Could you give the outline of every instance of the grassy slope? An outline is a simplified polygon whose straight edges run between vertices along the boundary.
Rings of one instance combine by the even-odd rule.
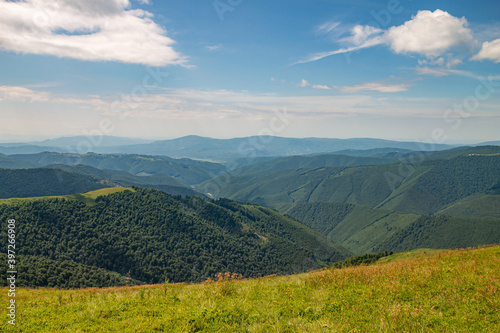
[[[360,254],[373,252],[375,248],[398,232],[406,228],[420,216],[417,215],[400,213],[387,210],[375,209],[364,206],[324,202],[326,203],[316,203],[281,206],[280,209],[289,214],[302,221],[309,226],[325,235],[330,239],[346,248],[356,254]]]
[[[214,195],[240,201],[249,201],[270,207],[277,208],[284,203],[334,202],[361,205],[392,210],[404,213],[423,214],[434,214],[451,204],[476,193],[484,193],[500,182],[500,155],[492,154],[474,154],[455,157],[449,160],[428,160],[416,166],[398,164],[351,167],[326,167],[303,169],[292,169],[256,174],[241,174],[237,176],[216,179],[201,184],[199,188],[206,191],[220,185],[220,192]]]
[[[406,229],[400,231],[387,238],[374,247],[375,252],[389,249],[393,251],[402,251],[411,250],[422,247],[439,248],[452,248],[474,246],[500,242],[500,219],[481,218],[475,219],[470,219],[448,216],[425,216],[420,217],[409,225]]]
[[[34,201],[44,199],[62,198],[65,199],[82,201],[88,205],[94,205],[95,200],[98,196],[107,195],[115,193],[122,192],[128,190],[132,192],[136,191],[131,187],[112,187],[110,188],[106,188],[79,194],[59,196],[34,197],[28,198],[18,198],[0,199],[0,204],[17,204],[28,201]]]
[[[383,202],[376,206],[379,208],[389,209],[407,213],[426,214],[434,214],[446,206],[473,194],[485,192],[500,181],[500,156],[495,154],[483,155],[460,156],[449,160],[434,161],[423,164],[431,168],[425,173],[406,181]]]
[[[278,209],[293,216],[306,224],[357,255],[365,253],[389,250],[410,250],[421,247],[450,248],[472,246],[500,242],[500,218],[464,218],[448,216],[431,216],[401,213],[383,209],[376,209],[365,206],[325,202],[327,203],[292,204],[282,205]],[[491,214],[495,208],[498,212],[498,207],[493,204],[489,211]]]
[[[163,332],[442,332],[494,332],[500,330],[500,246],[476,249],[458,250],[421,250],[408,254],[397,254],[373,265],[335,269],[326,269],[298,275],[235,281],[210,282],[192,285],[173,284],[118,288],[69,290],[39,289],[21,289],[17,291],[17,319],[15,328],[9,327],[10,331],[17,332]],[[7,304],[7,290],[3,289],[0,295],[2,304]],[[0,331],[7,331],[7,320],[1,320]]]
[[[438,212],[437,215],[447,215],[468,218],[496,218],[500,217],[500,194],[490,195],[483,193],[478,194],[472,195],[454,203]]]

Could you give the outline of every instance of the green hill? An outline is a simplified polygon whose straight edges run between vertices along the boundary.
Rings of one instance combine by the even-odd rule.
[[[201,184],[198,188],[208,192],[213,188],[220,189],[217,197],[226,197],[240,201],[248,201],[271,207],[275,207],[282,203],[334,202],[367,205],[374,207],[391,195],[392,191],[385,177],[386,173],[398,173],[400,166],[395,164],[385,165],[366,166],[356,167],[325,167],[309,169],[297,169],[283,170],[267,173],[234,177],[216,179]],[[398,186],[403,180],[398,180]]]
[[[16,310],[16,326],[11,328],[6,319],[0,322],[0,330],[4,331],[45,333],[60,332],[120,332],[125,333],[148,332],[496,332],[500,331],[498,279],[500,275],[500,248],[496,246],[475,249],[445,250],[420,250],[407,253],[399,253],[381,259],[373,264],[339,269],[331,268],[290,276],[272,276],[255,279],[240,280],[233,274],[220,275],[218,281],[195,284],[173,284],[99,289],[61,290],[40,288],[34,289],[20,288],[16,293],[16,303],[21,304]],[[6,288],[0,295],[0,301],[7,305],[8,295]]]
[[[444,248],[467,247],[484,244],[500,243],[500,219],[490,219],[486,218],[476,219],[469,219],[447,216],[422,216],[405,228],[394,235],[373,249],[375,252],[384,249],[390,249],[393,251],[403,251],[415,249],[420,247],[437,248]]]
[[[107,187],[113,186],[114,183],[91,176],[74,174],[59,170],[41,168],[39,169],[20,169],[16,170],[6,169],[0,169],[0,198],[19,198],[43,196],[53,196],[71,194],[90,191]]]
[[[351,253],[294,219],[267,208],[251,205],[244,205],[228,200],[209,201],[196,197],[174,197],[158,190],[136,188],[136,192],[126,191],[98,197],[92,203],[59,198],[29,201],[0,205],[0,222],[13,218],[18,221],[17,242],[22,245],[17,254],[36,256],[58,261],[70,261],[80,264],[97,267],[125,275],[129,273],[134,280],[150,283],[157,283],[168,279],[172,281],[203,281],[219,272],[231,271],[249,277],[271,274],[287,274],[320,267],[348,257]],[[0,246],[6,246],[6,227],[0,233]]]
[[[0,204],[14,205],[32,201],[44,200],[49,199],[59,199],[74,200],[79,201],[87,205],[94,205],[97,197],[125,191],[130,191],[135,192],[135,189],[131,187],[126,188],[124,187],[111,187],[87,192],[67,195],[54,196],[34,197],[18,198],[0,199]]]
[[[162,173],[158,173],[150,175],[135,175],[125,171],[113,170],[105,169],[101,170],[90,166],[78,164],[80,165],[69,166],[65,165],[50,165],[49,168],[60,169],[69,172],[88,175],[110,180],[117,185],[126,187],[135,186],[150,188],[155,188],[163,191],[169,194],[176,195],[194,195],[203,196],[205,195],[180,182],[172,177]]]
[[[299,156],[281,157],[262,162],[244,166],[233,171],[230,173],[247,175],[272,172],[281,170],[328,167],[334,167],[357,166],[368,165],[387,164],[397,162],[397,159],[392,157],[384,158],[367,156],[369,157],[359,157],[344,155],[329,154],[325,155],[305,156]]]
[[[82,155],[76,154],[65,154],[44,152],[38,154],[10,155],[10,157],[17,160],[34,164],[41,166],[46,166],[55,164],[74,165],[82,164],[99,169],[104,169],[125,171],[135,175],[152,175],[161,173],[172,177],[184,184],[191,185],[197,184],[207,180],[223,172],[225,168],[222,164],[186,159],[176,159],[163,156],[131,155],[121,155],[101,154],[91,153]]]
[[[200,185],[199,189],[208,192],[217,189],[215,195],[241,201],[248,201],[275,208],[284,203],[297,203],[330,202],[356,204],[414,214],[433,214],[453,203],[476,193],[483,193],[491,189],[500,182],[500,155],[492,154],[472,154],[470,148],[465,155],[443,160],[429,160],[415,165],[397,164],[350,167],[329,167],[283,170],[257,174],[242,174],[237,176],[216,178]],[[479,152],[489,147],[478,147]]]
[[[16,263],[17,276],[16,283],[16,287],[42,287],[75,288],[102,287],[138,285],[140,282],[121,275],[117,273],[109,271],[96,267],[79,264],[71,261],[59,261],[53,260],[43,257],[37,257],[36,256],[16,256]],[[7,268],[0,271],[1,286],[7,286]],[[7,263],[7,254],[1,253],[0,259],[3,263]]]
[[[490,189],[500,181],[500,155],[472,155],[468,156],[461,156],[447,160],[439,160],[428,162],[423,166],[429,169],[420,174],[415,174],[405,179],[405,183],[398,187],[387,199],[380,203],[377,207],[404,212],[422,214],[433,214],[452,203],[476,193],[482,193]]]
[[[5,155],[0,153],[0,168],[11,169],[16,169],[31,168],[36,167],[36,164],[35,164],[28,162],[18,160],[9,156],[10,155]]]
[[[368,253],[382,251],[394,251],[411,250],[422,247],[445,248],[452,248],[474,246],[500,242],[500,219],[460,218],[447,216],[443,217],[420,215],[403,213],[382,209],[376,209],[364,206],[336,203],[310,203],[306,204],[287,204],[280,206],[280,210],[302,221],[307,225],[325,235],[330,239],[356,254]]]
[[[479,193],[467,197],[452,204],[437,212],[437,215],[445,215],[469,218],[498,218],[500,215],[500,194],[493,194]]]

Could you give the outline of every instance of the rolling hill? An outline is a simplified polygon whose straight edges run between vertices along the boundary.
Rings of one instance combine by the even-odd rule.
[[[323,234],[336,243],[356,254],[370,253],[382,251],[403,251],[412,250],[423,247],[432,248],[452,248],[476,246],[485,244],[500,243],[500,218],[495,218],[480,216],[460,217],[407,214],[389,210],[372,208],[365,206],[337,203],[322,202],[302,204],[285,204],[281,206],[280,210],[302,221],[307,225]]]
[[[215,163],[185,159],[175,159],[164,156],[130,155],[107,155],[91,153],[82,155],[78,154],[66,154],[52,153],[44,152],[46,153],[32,154],[10,155],[9,157],[16,160],[33,164],[39,166],[46,166],[55,164],[72,165],[76,165],[81,164],[91,166],[98,169],[104,169],[124,171],[137,175],[152,175],[160,173],[167,175],[174,178],[184,184],[191,185],[197,184],[212,178],[212,177],[221,173],[226,169],[223,165]]]
[[[156,141],[152,143],[117,147],[116,152],[132,154],[166,155],[172,157],[183,157],[216,161],[228,161],[240,158],[270,156],[287,156],[323,153],[329,153],[347,149],[362,149],[385,148],[389,147],[398,149],[421,150],[431,149],[435,150],[448,149],[454,147],[447,145],[437,145],[431,146],[413,142],[402,142],[378,139],[363,138],[351,139],[305,138],[290,138],[266,136],[258,136],[229,139],[215,139],[191,135],[177,139]]]
[[[81,175],[53,169],[39,168],[41,169],[21,169],[17,170],[7,169],[0,169],[0,198],[21,198],[41,196],[53,196],[79,193],[114,186],[112,182],[99,178],[85,175]]]
[[[19,222],[16,230],[17,242],[23,245],[16,254],[39,257],[57,261],[68,261],[88,266],[96,267],[124,275],[129,274],[134,280],[150,283],[158,283],[167,279],[174,282],[189,281],[203,281],[219,272],[229,271],[251,277],[272,274],[287,274],[317,268],[348,257],[351,253],[293,218],[284,216],[276,211],[254,205],[244,205],[228,200],[209,201],[198,197],[171,196],[158,190],[135,188],[135,191],[123,191],[95,198],[91,203],[78,197],[30,200],[0,204],[0,220],[15,219]],[[6,246],[6,228],[0,234],[0,246]]]
[[[23,332],[50,333],[54,332],[113,331],[126,333],[147,332],[382,332],[498,332],[500,327],[498,280],[500,273],[500,248],[495,246],[472,249],[448,250],[432,250],[428,249],[396,254],[380,259],[374,264],[339,269],[329,268],[291,276],[271,276],[255,279],[239,280],[231,274],[220,276],[219,281],[196,284],[183,284],[163,283],[159,285],[97,289],[62,290],[41,288],[22,288],[15,293],[20,305],[16,314],[16,324],[21,323]],[[6,319],[0,322],[0,330],[12,329]],[[0,295],[0,302],[8,303],[7,291]]]
[[[370,165],[354,167],[327,167],[279,170],[266,173],[241,173],[237,176],[216,178],[200,185],[199,189],[220,197],[225,197],[244,202],[248,201],[275,208],[284,203],[330,202],[356,204],[414,214],[433,214],[453,203],[474,194],[488,191],[500,182],[500,154],[474,154],[467,150],[464,154],[448,159],[439,159],[425,160],[421,163],[413,165],[405,164]],[[257,170],[258,166],[249,166],[249,170]]]
[[[72,166],[62,165],[49,165],[48,168],[58,169],[78,174],[82,174],[97,177],[104,179],[111,180],[114,184],[125,187],[138,186],[148,188],[155,188],[172,195],[192,195],[205,196],[205,195],[180,182],[172,177],[162,173],[158,173],[150,175],[134,175],[128,172],[124,171],[104,169],[99,169],[89,166],[80,164]]]
[[[240,170],[250,170],[238,176],[217,178],[199,185],[200,189],[218,197],[225,197],[244,202],[252,202],[277,209],[293,216],[356,254],[389,250],[409,250],[424,246],[446,248],[473,246],[500,241],[500,202],[498,193],[500,178],[500,162],[499,147],[468,148],[441,152],[450,159],[431,158],[415,165],[393,164],[350,167],[325,167],[290,169],[256,173],[260,166],[248,166]],[[276,165],[267,160],[264,165]],[[298,165],[288,164],[293,167]]]

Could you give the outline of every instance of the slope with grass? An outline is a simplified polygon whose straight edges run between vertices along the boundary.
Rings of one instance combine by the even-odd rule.
[[[500,218],[487,218],[487,213],[483,216],[463,218],[448,216],[442,217],[430,215],[422,215],[402,213],[389,210],[372,208],[365,206],[325,202],[327,203],[290,204],[280,205],[280,210],[302,221],[309,226],[356,254],[360,254],[380,251],[411,250],[421,247],[452,248],[474,246],[500,242]],[[492,206],[490,212],[498,210],[498,206]]]
[[[414,165],[404,164],[375,165],[352,167],[328,167],[281,170],[267,173],[251,174],[241,174],[237,176],[216,178],[199,185],[200,190],[209,191],[215,188],[217,197],[226,197],[240,201],[248,201],[275,208],[284,203],[297,203],[330,202],[364,205],[406,213],[421,214],[433,214],[453,203],[474,194],[488,191],[500,182],[500,155],[492,154],[472,154],[469,148],[467,154],[443,160],[425,160]],[[478,147],[476,151],[481,152],[487,147]]]
[[[472,219],[468,219],[449,216],[434,216],[422,216],[413,222],[406,228],[394,234],[373,248],[373,251],[384,251],[388,249],[392,251],[401,251],[410,250],[421,247],[438,248],[448,248],[472,246],[482,244],[500,243],[500,219],[482,218]]]
[[[418,219],[419,215],[400,213],[388,210],[376,209],[365,206],[325,202],[327,203],[315,203],[291,205],[284,205],[280,207],[280,210],[302,221],[307,225],[325,235],[330,239],[346,248],[356,254],[370,253],[375,251],[375,249],[380,249],[380,245],[397,233],[407,228],[410,224]],[[381,251],[392,250],[392,248],[385,248]]]
[[[436,215],[445,215],[469,218],[500,218],[500,194],[477,193],[455,202],[436,213]]]
[[[351,253],[294,219],[267,208],[251,205],[244,205],[228,200],[209,201],[198,197],[172,196],[158,190],[135,188],[135,192],[126,190],[102,196],[93,193],[69,198],[30,200],[0,204],[0,221],[15,219],[18,223],[16,238],[21,247],[18,251],[18,255],[28,255],[98,267],[124,275],[129,274],[135,280],[150,283],[158,283],[166,278],[172,281],[202,281],[221,271],[230,270],[248,277],[275,273],[286,274],[320,267],[348,257]],[[0,247],[6,247],[6,227],[0,231]]]
[[[167,284],[138,287],[68,290],[40,289],[20,289],[15,296],[20,305],[16,313],[16,327],[8,327],[13,332],[81,332],[96,331],[119,332],[342,332],[498,332],[500,328],[500,246],[476,249],[458,250],[423,250],[389,256],[369,266],[348,267],[341,269],[330,268],[292,276],[270,277],[240,281],[232,279],[233,275],[220,275],[220,281],[190,285],[184,284]],[[5,289],[0,296],[3,303],[7,303],[7,293]],[[8,323],[5,319],[0,324],[0,329],[7,330]]]
[[[107,188],[81,193],[66,195],[54,196],[36,197],[18,198],[0,199],[0,204],[15,205],[25,203],[32,201],[36,201],[50,199],[58,199],[75,200],[83,203],[90,206],[94,205],[97,197],[125,191],[135,192],[135,189],[131,187],[109,187]]]
[[[387,199],[380,203],[377,207],[395,210],[402,212],[422,214],[433,214],[450,204],[471,195],[487,191],[500,181],[500,155],[475,155],[461,156],[446,160],[431,161],[423,165],[429,168],[427,172],[414,176],[408,177],[403,184],[396,189]]]

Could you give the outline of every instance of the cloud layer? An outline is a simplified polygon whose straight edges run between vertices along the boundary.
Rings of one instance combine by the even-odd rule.
[[[166,31],[152,20],[153,15],[146,11],[138,9],[131,10],[129,0],[110,0],[106,1],[92,0],[30,0],[13,2],[4,0],[0,0],[0,10],[2,17],[0,24],[0,48],[5,50],[30,54],[50,55],[89,61],[113,61],[140,64],[152,66],[162,66],[176,64],[184,64],[187,60],[171,47],[175,42],[165,35]]]

